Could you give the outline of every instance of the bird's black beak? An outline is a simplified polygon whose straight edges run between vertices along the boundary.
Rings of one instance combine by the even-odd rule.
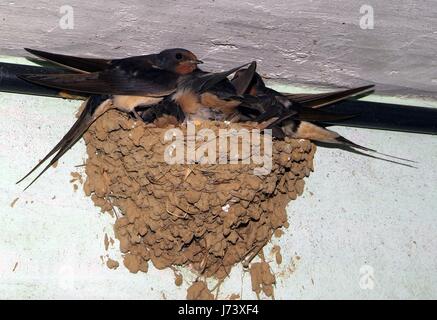
[[[195,60],[191,60],[189,61],[195,64],[203,64],[204,62],[200,60],[196,59]]]

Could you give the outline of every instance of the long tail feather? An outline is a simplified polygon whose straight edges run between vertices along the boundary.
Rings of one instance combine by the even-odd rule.
[[[348,146],[344,145],[341,145],[341,148],[346,151],[370,158],[379,160],[399,165],[405,166],[411,168],[417,169],[417,167],[410,164],[405,163],[398,161],[385,158],[374,155],[370,153],[366,153],[362,150],[353,148],[353,147]],[[316,141],[317,144],[327,147],[331,146],[332,148],[332,144],[328,143],[321,143]]]
[[[68,132],[64,136],[48,154],[34,167],[22,178],[16,182],[17,184],[21,182],[29,176],[45,162],[56,152],[59,151],[56,155],[42,171],[26,188],[27,189],[34,182],[52,165],[70,148],[80,139],[83,134],[95,120],[100,114],[97,110],[100,105],[108,98],[104,96],[91,96],[86,102],[84,109],[79,117]]]
[[[379,151],[369,148],[359,145],[341,136],[340,136],[336,138],[336,141],[341,144],[347,145],[354,148],[366,151],[373,152],[380,155],[399,160],[401,160],[413,163],[419,163],[416,161],[407,159],[391,155],[379,152]]]
[[[417,163],[417,161],[407,159],[391,155],[382,153],[370,148],[365,147],[357,144],[347,139],[335,132],[318,126],[314,124],[308,122],[302,121],[297,127],[293,128],[294,133],[292,135],[293,137],[298,138],[302,138],[325,143],[337,144],[375,153],[383,156],[395,159],[409,162],[413,163]],[[290,130],[287,131],[290,133]]]
[[[27,190],[38,178],[66,153],[82,136],[91,124],[94,121],[90,121],[93,119],[88,119],[88,121],[84,123],[81,124],[77,129],[76,133],[69,138],[59,150],[58,152],[37,176],[23,189]]]

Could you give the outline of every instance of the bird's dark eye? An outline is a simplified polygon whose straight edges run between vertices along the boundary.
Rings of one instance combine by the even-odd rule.
[[[177,60],[181,60],[182,58],[182,54],[181,53],[177,53],[175,56]]]

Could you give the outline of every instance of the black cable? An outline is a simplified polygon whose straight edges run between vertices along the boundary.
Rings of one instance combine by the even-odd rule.
[[[16,76],[20,74],[38,74],[61,73],[67,73],[67,70],[53,67],[44,67],[4,63],[0,62],[0,91],[12,93],[26,94],[53,97],[64,97],[60,94],[60,90],[41,86],[25,81]]]
[[[437,109],[421,107],[353,100],[349,100],[322,108],[326,111],[335,112],[346,114],[359,114],[358,116],[350,119],[334,122],[328,122],[324,124],[330,125],[347,126],[407,132],[427,134],[437,134]],[[58,90],[37,85],[25,81],[15,76],[18,74],[36,74],[59,73],[66,73],[70,71],[53,67],[43,67],[23,65],[7,63],[0,63],[0,91],[24,94],[48,96],[53,97],[66,97]]]

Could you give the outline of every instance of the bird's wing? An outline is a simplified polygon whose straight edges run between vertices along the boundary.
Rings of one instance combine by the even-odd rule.
[[[47,52],[28,48],[25,48],[26,51],[38,57],[65,68],[78,72],[83,73],[96,72],[104,70],[110,66],[112,60],[108,59],[90,58],[78,57],[66,55]]]
[[[256,71],[256,67],[257,67],[256,61],[253,61],[249,67],[245,70],[242,70],[237,78],[232,79],[232,84],[234,87],[236,91],[237,95],[242,95],[247,91]]]
[[[205,92],[212,88],[219,83],[224,80],[230,75],[241,69],[248,65],[248,63],[225,71],[216,73],[204,72],[201,74],[192,74],[188,75],[188,79],[187,84],[195,91],[199,93]],[[256,62],[251,62],[250,66],[256,65]]]
[[[332,104],[349,98],[355,96],[363,94],[372,91],[374,86],[370,85],[364,86],[345,90],[333,92],[324,93],[316,94],[293,94],[281,93],[291,101],[294,102],[300,103],[302,106],[310,108],[318,108]]]
[[[340,121],[353,118],[359,115],[357,114],[349,114],[329,112],[317,109],[305,107],[299,107],[296,112],[291,115],[292,118],[296,120],[316,122],[325,122]]]
[[[39,74],[18,75],[24,80],[44,86],[66,90],[91,94],[112,94],[127,95],[150,96],[164,96],[172,93],[176,88],[178,75],[170,72],[154,68],[140,69],[135,71],[116,67],[101,72],[82,74],[49,74],[45,75]]]

